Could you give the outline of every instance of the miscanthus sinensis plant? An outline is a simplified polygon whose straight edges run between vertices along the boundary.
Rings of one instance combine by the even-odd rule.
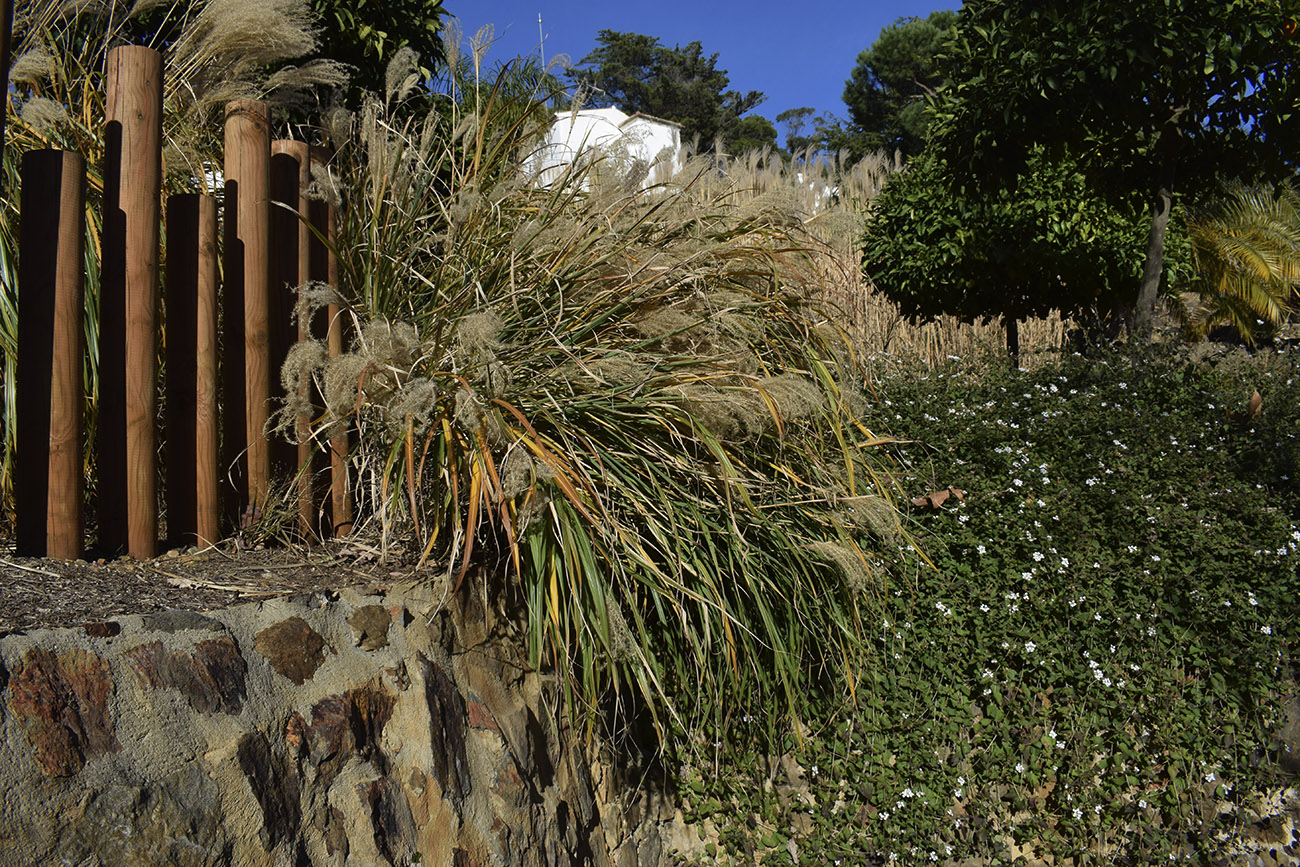
[[[303,375],[317,379],[329,408],[317,436],[347,422],[359,431],[360,511],[387,547],[398,544],[444,567],[452,589],[467,581],[525,624],[532,663],[564,675],[570,709],[582,716],[615,692],[645,699],[660,729],[753,693],[797,714],[810,687],[851,685],[869,652],[861,624],[889,583],[882,553],[906,542],[873,455],[880,441],[860,420],[866,384],[831,310],[823,308],[807,281],[807,253],[787,219],[706,195],[696,179],[711,169],[696,162],[670,184],[642,195],[613,173],[577,167],[545,187],[522,169],[552,113],[540,102],[505,98],[534,69],[510,68],[490,82],[464,81],[426,117],[397,122],[390,103],[374,100],[355,116],[334,118],[339,155],[320,187],[342,191],[344,219],[339,241],[341,286],[303,292],[303,305],[343,302],[355,327],[350,352],[329,359],[323,345],[301,344],[285,366],[289,394]]]

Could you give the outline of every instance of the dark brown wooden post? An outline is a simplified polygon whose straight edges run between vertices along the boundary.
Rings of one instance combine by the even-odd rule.
[[[167,457],[166,494],[169,538],[173,544],[212,544],[219,540],[217,398],[217,216],[215,199],[205,195],[179,195],[168,198],[167,263]]]
[[[330,513],[333,536],[347,535],[352,529],[352,504],[348,472],[348,456],[350,452],[350,439],[346,427],[330,439]],[[314,202],[311,212],[313,225],[329,241],[328,246],[322,243],[313,235],[310,279],[325,282],[341,294],[339,266],[336,254],[338,233],[336,209],[325,202]],[[345,333],[344,310],[340,304],[330,304],[327,309],[328,327],[327,337],[329,358],[335,358],[344,353]],[[313,162],[325,166],[330,161],[330,153],[326,148],[312,148],[311,157]]]
[[[22,162],[21,223],[19,277],[19,328],[17,403],[17,460],[15,464],[16,536],[19,555],[79,559],[83,549],[84,462],[82,445],[84,398],[82,374],[84,360],[83,283],[85,164],[79,154],[43,149],[25,154]]]
[[[308,221],[310,202],[305,195],[311,179],[310,164],[310,149],[306,142],[278,139],[272,145],[273,199],[293,209],[277,208],[278,215],[272,221],[281,227],[272,231],[283,240],[272,245],[282,259],[276,268],[275,291],[281,292],[290,305],[295,298],[292,292],[309,279],[312,234]],[[312,440],[307,439],[297,444],[294,467],[297,481],[298,528],[306,540],[319,537],[313,463],[314,450]],[[314,339],[312,320],[300,318],[290,336],[294,342]],[[311,413],[300,413],[296,420],[296,430],[304,432],[310,430]],[[299,399],[311,399],[313,391],[311,381],[299,382]]]
[[[269,489],[270,467],[269,441],[265,431],[269,413],[271,374],[269,355],[269,248],[270,156],[269,109],[265,103],[240,99],[227,105],[225,130],[226,238],[225,253],[227,364],[233,375],[241,371],[242,407],[234,407],[229,395],[225,407],[228,417],[235,409],[243,423],[232,457],[238,457],[241,471],[237,480],[239,504],[255,511],[264,507]],[[237,333],[232,335],[231,322],[243,311]]]
[[[100,543],[108,551],[120,550],[124,542],[130,556],[147,559],[156,555],[158,538],[156,409],[157,405],[158,267],[161,179],[162,60],[158,51],[140,46],[121,46],[108,52],[106,74],[106,159],[104,185],[104,229],[101,286],[101,430],[99,468],[110,472],[101,475]]]

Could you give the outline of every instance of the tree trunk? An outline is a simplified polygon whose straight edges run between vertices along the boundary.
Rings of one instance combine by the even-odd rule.
[[[1018,369],[1020,362],[1020,345],[1018,323],[1017,317],[1013,315],[1004,316],[1008,356],[1012,367]]]
[[[1151,331],[1163,267],[1163,253],[1167,228],[1173,201],[1178,154],[1181,142],[1181,132],[1177,123],[1186,107],[1177,109],[1160,134],[1160,173],[1152,203],[1152,219],[1141,284],[1133,320],[1132,334],[1146,337]]]

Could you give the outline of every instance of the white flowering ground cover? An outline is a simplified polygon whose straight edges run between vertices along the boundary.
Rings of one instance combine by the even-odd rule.
[[[709,820],[718,832],[698,858],[706,862],[784,864],[1062,864],[1242,863],[1254,851],[1288,864],[1300,857],[1295,727],[1286,734],[1288,699],[1295,707],[1300,550],[1300,353],[1280,345],[1256,354],[1170,350],[1069,357],[1026,373],[956,358],[945,370],[921,371],[883,360],[870,426],[911,440],[895,450],[900,501],[952,487],[963,492],[937,508],[908,506],[915,547],[900,545],[901,575],[878,589],[877,663],[860,683],[854,705],[827,696],[809,698],[808,737],[784,744],[806,773],[789,781],[753,750],[745,719],[728,721],[712,762],[703,762],[683,790],[690,820]]]

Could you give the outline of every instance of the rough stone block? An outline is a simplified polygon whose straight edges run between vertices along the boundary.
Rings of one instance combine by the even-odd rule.
[[[275,670],[299,686],[312,677],[325,659],[326,641],[304,619],[294,616],[265,629],[255,636],[254,649],[268,660]]]
[[[135,672],[142,686],[154,689],[165,687],[177,689],[187,700],[192,708],[199,713],[215,713],[238,714],[246,697],[246,665],[232,639],[224,637],[200,642],[195,645],[193,654],[165,649],[158,640],[125,651],[125,659]]]
[[[107,702],[113,690],[109,666],[104,659],[80,650],[71,650],[58,654],[44,648],[34,648],[26,654],[9,681],[10,707],[24,725],[37,762],[48,776],[68,776],[79,772],[88,760],[103,754],[120,750]]]
[[[363,650],[370,651],[379,649],[389,644],[388,633],[392,618],[387,608],[379,605],[368,605],[357,609],[348,619],[354,634],[354,643]]]

